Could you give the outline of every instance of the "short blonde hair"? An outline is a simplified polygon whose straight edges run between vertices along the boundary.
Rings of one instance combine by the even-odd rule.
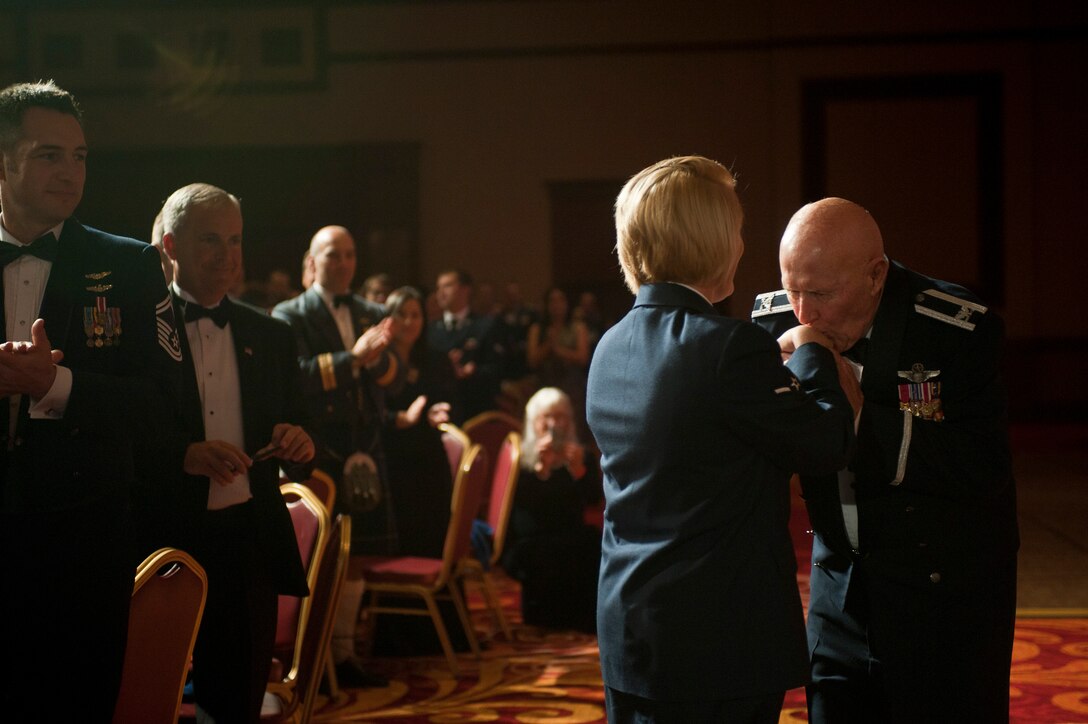
[[[738,255],[743,213],[735,188],[734,176],[721,164],[700,156],[686,156],[666,159],[648,167],[631,178],[620,192],[615,205],[616,247],[627,287],[635,294],[644,283],[669,281],[695,285],[718,282]]]

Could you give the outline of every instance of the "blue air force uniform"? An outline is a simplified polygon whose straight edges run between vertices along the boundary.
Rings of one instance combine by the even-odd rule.
[[[1003,322],[964,288],[918,274],[892,261],[862,367],[861,386],[866,399],[857,430],[857,449],[847,470],[834,475],[800,477],[814,532],[808,629],[814,684],[810,696],[811,720],[833,722],[1008,721],[1008,688],[1015,610],[1016,557],[1019,541],[999,360],[1003,336]],[[757,296],[752,320],[776,335],[797,324],[784,291]],[[857,521],[850,535],[846,521]]]

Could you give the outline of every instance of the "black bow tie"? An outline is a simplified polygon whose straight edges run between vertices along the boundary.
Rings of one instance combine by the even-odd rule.
[[[50,232],[40,237],[31,243],[23,246],[7,243],[0,243],[0,267],[3,267],[26,254],[30,254],[44,260],[52,262],[56,259],[58,244],[56,237]]]
[[[195,321],[201,318],[210,318],[219,328],[224,328],[229,320],[229,311],[230,303],[228,299],[224,298],[216,308],[206,308],[194,302],[186,302],[184,308],[184,317],[186,323]]]
[[[354,294],[348,293],[335,295],[334,294],[333,301],[334,308],[338,308],[343,305],[350,305]]]
[[[861,365],[865,366],[870,340],[866,337],[862,337],[849,349],[842,353],[847,358]]]

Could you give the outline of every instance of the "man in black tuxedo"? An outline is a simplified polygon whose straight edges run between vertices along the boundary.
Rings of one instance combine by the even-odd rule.
[[[110,721],[119,690],[134,572],[129,501],[137,477],[161,459],[153,433],[154,421],[175,408],[181,355],[156,250],[149,245],[82,226],[72,216],[85,188],[87,148],[79,109],[71,95],[50,82],[13,85],[0,92],[0,262],[2,266],[4,342],[0,347],[0,394],[8,403],[0,417],[0,488],[2,492],[0,528],[10,588],[1,599],[0,616],[9,628],[4,654],[11,664],[0,685],[0,709],[9,721]],[[59,662],[86,662],[75,671]]]
[[[278,594],[306,596],[308,591],[291,520],[279,489],[279,465],[284,465],[293,479],[304,479],[311,472],[315,449],[309,434],[299,425],[305,415],[291,329],[254,307],[228,299],[226,293],[242,269],[242,215],[238,199],[222,189],[198,182],[176,190],[163,207],[163,247],[173,266],[172,292],[175,315],[184,320],[181,418],[187,435],[183,475],[169,476],[152,494],[146,521],[171,537],[163,542],[190,551],[208,574],[208,595],[194,653],[193,684],[199,719],[206,715],[218,722],[257,722],[271,663],[277,618]]]
[[[474,312],[470,305],[473,280],[465,270],[448,270],[438,275],[436,285],[436,300],[442,312],[442,318],[431,322],[427,331],[427,344],[434,351],[447,356],[455,379],[454,398],[451,402],[451,420],[458,425],[479,413],[496,408],[504,355],[504,334],[494,317]]]
[[[388,554],[396,552],[398,543],[393,504],[388,487],[380,432],[385,415],[384,388],[400,381],[404,368],[388,348],[394,324],[384,307],[351,293],[356,266],[355,241],[346,228],[327,225],[314,234],[305,263],[315,280],[303,294],[276,305],[272,315],[287,322],[294,332],[298,362],[302,370],[304,395],[318,440],[317,466],[338,481],[337,509],[353,516],[353,554]],[[333,637],[333,652],[342,684],[360,686],[377,683],[381,680],[362,671],[354,656],[354,634],[363,592],[362,579],[349,579],[345,584]]]

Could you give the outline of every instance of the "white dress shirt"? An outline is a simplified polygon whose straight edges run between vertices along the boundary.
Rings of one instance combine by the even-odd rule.
[[[245,450],[244,430],[237,358],[230,323],[221,328],[211,319],[205,317],[185,324],[185,330],[189,345],[201,403],[206,440],[222,440]],[[248,473],[243,471],[227,486],[212,481],[209,487],[208,510],[218,510],[247,501],[252,497]],[[172,282],[173,292],[189,303],[196,303],[193,297]]]
[[[31,341],[31,325],[38,317],[52,266],[52,262],[27,254],[6,265],[3,271],[5,323],[6,341]],[[59,419],[63,417],[71,391],[73,377],[69,368],[57,365],[57,373],[52,386],[45,396],[39,400],[31,399],[29,409],[30,417],[37,419]],[[21,395],[17,394],[9,396],[10,445],[14,440]],[[12,235],[2,224],[4,215],[0,214],[0,242],[21,246],[27,245]],[[50,230],[58,240],[64,226],[63,222]],[[61,341],[50,339],[55,344]],[[50,332],[47,326],[46,335]]]

